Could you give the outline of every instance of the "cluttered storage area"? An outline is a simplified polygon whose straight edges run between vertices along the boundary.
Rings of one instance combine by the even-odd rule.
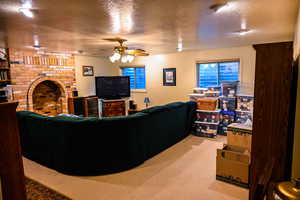
[[[237,81],[223,81],[220,86],[215,86],[204,88],[194,88],[192,94],[189,94],[190,99],[197,102],[196,120],[194,121],[193,128],[193,134],[196,136],[208,138],[226,137],[226,141],[223,145],[223,148],[216,150],[216,179],[247,188],[249,187],[249,170],[250,162],[252,130],[253,112],[253,101],[254,103],[253,87],[248,85],[244,85]]]

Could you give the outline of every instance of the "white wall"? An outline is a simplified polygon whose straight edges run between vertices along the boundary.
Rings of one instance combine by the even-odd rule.
[[[299,70],[298,77],[298,81],[297,98],[296,115],[295,122],[294,141],[293,164],[292,175],[293,178],[300,178],[300,122],[299,124],[300,120],[300,72]],[[298,58],[296,57],[300,55],[300,8],[299,8],[297,24],[295,35],[294,46],[294,58]]]
[[[250,85],[254,85],[255,69],[255,50],[250,46],[244,46],[246,47],[225,48],[200,51],[189,51],[177,53],[157,55],[146,57],[138,57],[134,63],[126,66],[135,65],[144,65],[146,68],[146,92],[142,93],[133,93],[132,98],[138,103],[138,107],[143,108],[144,106],[143,101],[146,96],[150,98],[151,102],[151,106],[164,104],[175,101],[185,101],[189,99],[188,94],[192,93],[192,89],[196,87],[196,61],[209,61],[239,58],[241,63],[241,82]],[[176,68],[177,82],[177,86],[163,86],[163,68]],[[118,70],[119,65],[115,65]]]
[[[108,76],[117,75],[118,71],[107,58],[96,57],[84,56],[75,56],[76,76],[76,86],[79,92],[79,96],[86,96],[95,95],[95,76]],[[94,76],[83,76],[82,73],[82,66],[85,66],[83,65],[89,66],[93,66],[94,68]]]

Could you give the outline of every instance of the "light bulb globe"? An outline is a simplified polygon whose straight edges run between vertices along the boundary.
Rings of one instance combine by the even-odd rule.
[[[113,54],[113,55],[115,59],[115,60],[119,60],[121,57],[120,53],[116,52]]]
[[[134,60],[134,56],[132,55],[127,55],[127,59],[129,63],[130,61],[130,63]]]
[[[126,63],[127,61],[127,56],[122,56],[121,61],[122,63]]]

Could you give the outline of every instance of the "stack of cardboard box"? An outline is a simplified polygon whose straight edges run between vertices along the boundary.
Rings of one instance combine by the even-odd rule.
[[[227,133],[227,142],[222,149],[217,149],[216,168],[216,175],[217,179],[244,187],[248,188],[249,184],[249,169],[251,158],[250,159],[251,148],[252,128],[248,126],[243,124],[233,123],[228,126]]]

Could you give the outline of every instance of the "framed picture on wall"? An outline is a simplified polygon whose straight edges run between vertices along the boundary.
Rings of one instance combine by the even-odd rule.
[[[163,71],[163,85],[166,86],[176,86],[176,68],[164,68]]]
[[[94,76],[94,73],[93,66],[82,66],[83,77],[84,76]]]

